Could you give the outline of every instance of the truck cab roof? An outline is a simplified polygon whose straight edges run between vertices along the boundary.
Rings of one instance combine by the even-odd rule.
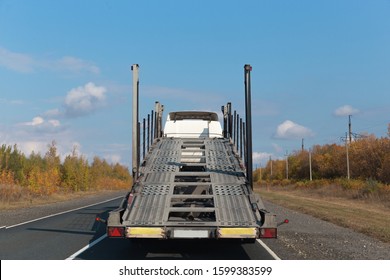
[[[164,136],[169,137],[199,138],[222,138],[223,136],[221,124],[218,120],[218,114],[214,112],[202,111],[179,111],[175,112],[171,112],[168,114],[164,129]]]
[[[217,113],[213,112],[203,111],[179,111],[175,112],[172,112],[168,114],[167,121],[188,120],[203,120],[214,121],[218,121],[218,117]]]

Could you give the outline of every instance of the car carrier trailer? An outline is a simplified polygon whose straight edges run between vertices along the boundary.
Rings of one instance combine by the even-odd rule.
[[[259,238],[277,238],[277,225],[275,216],[267,211],[259,196],[253,192],[252,177],[251,141],[250,112],[250,66],[245,64],[246,124],[235,113],[233,118],[230,102],[221,108],[224,116],[223,130],[216,113],[200,111],[182,111],[169,113],[163,130],[162,121],[163,106],[156,101],[156,111],[152,114],[151,123],[148,115],[148,125],[143,120],[143,160],[140,162],[140,124],[138,120],[138,65],[133,65],[133,186],[116,210],[110,212],[107,221],[107,236],[113,238],[194,239],[237,239],[252,242]],[[147,153],[145,149],[145,142],[147,142]]]

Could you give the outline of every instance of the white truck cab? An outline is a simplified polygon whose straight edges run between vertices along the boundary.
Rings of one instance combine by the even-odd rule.
[[[218,120],[218,116],[216,112],[198,111],[181,111],[177,112],[172,112],[168,114],[167,120],[165,124],[164,131],[164,137],[183,138],[223,138],[223,134],[221,125]]]

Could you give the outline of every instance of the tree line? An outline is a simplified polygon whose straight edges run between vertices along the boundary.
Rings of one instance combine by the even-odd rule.
[[[3,144],[0,148],[0,185],[3,188],[13,186],[18,186],[32,194],[37,195],[49,195],[60,191],[67,192],[73,192],[104,189],[122,188],[131,186],[131,175],[126,167],[119,164],[110,164],[105,160],[95,156],[91,164],[83,155],[78,155],[75,147],[71,154],[67,155],[62,163],[57,152],[56,144],[54,141],[48,145],[48,149],[43,156],[39,153],[32,152],[28,157],[18,149],[17,145],[11,146]]]
[[[266,167],[261,169],[261,179],[266,180],[282,180],[287,178],[293,180],[301,181],[310,179],[310,170],[311,168],[312,179],[335,179],[347,177],[347,160],[348,158],[350,178],[365,180],[369,179],[378,181],[386,184],[390,184],[390,138],[387,137],[379,138],[373,135],[341,145],[339,144],[314,145],[310,151],[305,150],[295,151],[286,158],[273,160],[268,161]],[[255,174],[256,179],[260,179],[260,173],[258,169]]]

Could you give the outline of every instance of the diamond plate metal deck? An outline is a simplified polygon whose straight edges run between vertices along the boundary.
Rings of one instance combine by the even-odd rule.
[[[141,175],[138,182],[135,186],[134,198],[123,215],[123,224],[127,226],[140,226],[144,225],[153,226],[169,225],[192,226],[256,226],[257,222],[249,198],[250,192],[242,165],[238,156],[235,152],[232,144],[227,139],[215,138],[196,139],[160,138],[153,144],[140,169]]]

